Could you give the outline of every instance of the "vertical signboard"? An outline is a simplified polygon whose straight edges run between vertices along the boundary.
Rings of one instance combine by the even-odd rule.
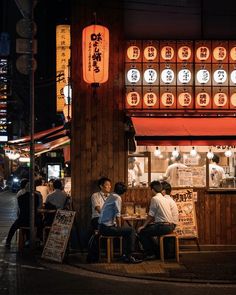
[[[57,112],[62,112],[64,108],[64,96],[63,91],[64,87],[68,84],[69,70],[69,62],[71,54],[70,49],[71,42],[70,33],[70,25],[58,25],[56,28],[56,74],[57,80],[56,85],[57,107]]]

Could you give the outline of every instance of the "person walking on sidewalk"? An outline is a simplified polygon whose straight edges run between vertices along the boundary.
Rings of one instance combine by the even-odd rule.
[[[159,236],[172,233],[176,226],[171,208],[171,201],[163,196],[162,191],[163,193],[163,188],[161,182],[157,181],[153,181],[150,183],[150,187],[153,194],[150,205],[148,216],[145,222],[142,226],[138,228],[139,238],[142,245],[144,251],[145,259],[154,259],[159,256],[159,252],[157,252],[157,246],[153,238],[155,236]]]
[[[111,193],[103,205],[99,219],[99,234],[106,236],[123,236],[124,245],[123,252],[124,254],[122,258],[124,262],[131,263],[138,263],[143,261],[137,259],[132,255],[134,251],[135,244],[136,234],[134,229],[130,227],[121,227],[121,205],[122,203],[121,196],[126,192],[127,188],[125,184],[121,182],[116,182],[114,189],[114,193]]]

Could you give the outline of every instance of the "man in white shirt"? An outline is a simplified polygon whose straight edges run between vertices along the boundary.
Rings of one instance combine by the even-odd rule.
[[[219,156],[215,154],[214,155],[212,159],[212,163],[209,164],[209,186],[212,187],[220,187],[222,183],[223,180],[227,178],[226,177],[224,169],[220,166],[218,165],[219,161]]]
[[[168,166],[163,178],[168,181],[171,185],[173,187],[179,186],[178,180],[179,182],[179,176],[178,169],[182,168],[186,168],[188,167],[180,162],[181,158],[181,157],[180,153],[178,156],[174,158],[174,163]]]
[[[111,181],[110,179],[106,177],[103,177],[98,180],[98,186],[100,190],[101,191],[93,193],[91,197],[92,211],[92,216],[91,223],[93,230],[97,230],[98,228],[98,221],[101,211],[102,208],[105,201],[109,195],[111,190]]]
[[[130,187],[139,186],[140,184],[140,176],[142,176],[142,171],[140,166],[140,162],[137,161],[135,157],[129,157],[128,160],[128,186]]]
[[[138,229],[139,237],[141,243],[143,247],[146,260],[147,259],[152,258],[152,259],[159,255],[157,252],[157,246],[153,239],[154,236],[159,236],[167,234],[172,233],[176,226],[176,219],[173,215],[171,207],[171,202],[169,198],[165,198],[162,193],[163,189],[162,184],[158,181],[153,181],[150,183],[150,187],[153,194],[150,205],[149,210],[148,216],[144,224]]]

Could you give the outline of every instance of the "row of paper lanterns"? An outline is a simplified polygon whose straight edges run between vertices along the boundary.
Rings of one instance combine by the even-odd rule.
[[[141,95],[136,91],[129,91],[126,96],[126,101],[129,106],[134,107],[138,106],[141,101]],[[144,104],[148,107],[152,107],[157,106],[158,98],[156,93],[151,91],[144,94],[143,99]],[[192,93],[188,92],[183,92],[178,95],[178,100],[179,104],[183,107],[187,107],[191,105],[193,101]],[[175,103],[175,95],[171,92],[164,92],[160,98],[161,103],[166,107],[173,107]],[[196,103],[201,107],[208,107],[211,101],[210,95],[206,92],[201,92],[196,95]],[[226,93],[222,92],[217,92],[213,97],[214,104],[218,107],[222,107],[226,106],[228,101],[228,97]],[[234,108],[236,106],[236,93],[233,93],[230,97],[230,102]]]
[[[149,68],[144,71],[143,75],[143,79],[146,83],[151,84],[155,84],[158,79],[158,75],[157,71],[153,68]],[[212,76],[215,82],[219,84],[223,84],[227,81],[228,75],[227,71],[221,68],[214,71]],[[175,76],[175,72],[169,68],[165,68],[160,74],[160,79],[166,84],[170,84],[174,82]],[[188,69],[185,68],[180,70],[177,74],[178,81],[183,84],[187,84],[191,82],[192,76],[192,72]],[[140,82],[141,76],[140,70],[136,68],[132,68],[127,71],[127,79],[129,83],[134,84]],[[206,84],[210,81],[211,77],[210,72],[206,69],[201,69],[196,72],[196,78],[198,83],[202,84]],[[233,84],[236,84],[236,70],[233,70],[229,75],[231,80]]]
[[[148,61],[153,61],[157,59],[158,55],[158,49],[154,46],[151,45],[144,48],[143,53],[144,58]],[[184,61],[188,61],[192,57],[193,51],[189,46],[181,46],[177,51],[177,55],[180,60]],[[212,54],[215,60],[220,62],[224,61],[227,57],[228,52],[226,48],[222,46],[218,46],[213,49]],[[205,61],[209,59],[211,55],[210,49],[206,46],[201,46],[195,49],[196,58],[201,61]],[[172,46],[168,45],[169,46],[163,46],[160,50],[160,56],[163,60],[167,61],[171,61],[174,57],[175,51]],[[133,61],[138,60],[141,56],[141,51],[139,47],[134,45],[128,47],[127,52],[127,56],[129,60]],[[229,52],[230,57],[232,61],[236,61],[236,47],[232,47]]]

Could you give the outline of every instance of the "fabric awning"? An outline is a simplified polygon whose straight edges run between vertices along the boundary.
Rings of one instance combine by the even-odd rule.
[[[219,145],[236,145],[236,118],[223,117],[215,118],[176,118],[160,118],[138,117],[131,117],[135,133],[135,138],[138,145],[153,145],[157,146],[162,145],[172,145],[170,146],[179,145],[196,145],[200,146]]]

